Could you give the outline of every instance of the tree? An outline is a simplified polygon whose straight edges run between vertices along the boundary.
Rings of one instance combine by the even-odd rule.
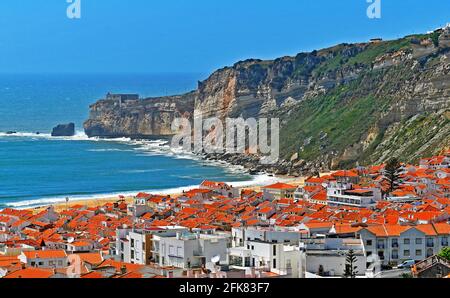
[[[350,249],[346,257],[346,261],[344,277],[349,278],[356,278],[357,272],[358,274],[357,268],[359,268],[355,265],[357,261],[357,258],[354,252],[354,250]]]
[[[397,189],[399,185],[401,172],[402,170],[402,166],[398,159],[397,158],[393,158],[388,161],[384,170],[384,179],[382,179],[388,183],[388,189],[387,193],[389,194],[396,190]]]
[[[449,261],[450,261],[450,247],[446,247],[444,248],[443,248],[441,252],[438,255],[438,256],[443,258]]]

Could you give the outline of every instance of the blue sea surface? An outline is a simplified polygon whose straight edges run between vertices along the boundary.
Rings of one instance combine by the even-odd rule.
[[[142,190],[169,193],[178,191],[186,187],[197,185],[205,179],[240,183],[254,179],[241,170],[217,164],[207,163],[190,154],[174,154],[164,141],[135,141],[127,139],[108,140],[90,139],[82,133],[82,124],[88,117],[89,105],[101,98],[108,92],[129,92],[138,93],[142,96],[157,96],[181,93],[194,89],[197,81],[202,77],[197,74],[169,74],[153,75],[0,75],[0,208],[10,207],[21,208],[40,206],[70,199],[103,197],[113,194],[131,194]],[[68,138],[53,138],[48,134],[56,124],[75,121],[77,128],[77,136]],[[7,135],[6,131],[17,131],[15,135]]]

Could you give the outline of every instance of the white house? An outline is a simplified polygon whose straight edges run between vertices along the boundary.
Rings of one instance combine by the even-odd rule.
[[[226,233],[204,234],[183,232],[185,233],[178,232],[176,236],[154,235],[153,240],[154,249],[153,252],[155,258],[155,262],[161,266],[172,266],[185,269],[206,267],[211,265],[213,259],[218,259],[216,263],[223,264],[227,262],[227,249],[230,245],[230,235]]]
[[[50,269],[57,268],[64,268],[68,266],[68,256],[64,250],[40,250],[38,251],[27,251],[23,252],[18,257],[21,262],[25,264],[29,267],[40,268],[46,268]]]

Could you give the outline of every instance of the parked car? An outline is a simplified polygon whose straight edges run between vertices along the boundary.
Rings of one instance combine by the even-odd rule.
[[[398,269],[403,269],[410,268],[415,265],[416,262],[413,260],[408,260],[404,262],[397,266]]]

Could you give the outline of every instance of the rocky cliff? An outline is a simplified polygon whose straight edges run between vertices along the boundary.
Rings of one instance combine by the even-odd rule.
[[[84,124],[86,134],[90,137],[94,136],[108,138],[128,137],[135,138],[152,138],[172,135],[171,125],[173,120],[178,117],[189,117],[193,110],[195,95],[195,91],[184,95],[176,96],[154,98],[150,98],[143,100],[123,100],[115,98],[109,99],[103,99],[90,106],[90,114],[89,118]]]
[[[265,116],[278,117],[282,120],[281,151],[283,159],[274,171],[296,173],[384,161],[394,155],[406,161],[413,161],[420,155],[436,153],[449,146],[450,128],[449,118],[450,96],[450,28],[431,33],[408,36],[399,40],[352,44],[341,44],[330,48],[267,61],[251,59],[216,71],[207,80],[200,82],[197,90],[184,95],[124,102],[102,100],[92,106],[90,118],[85,124],[86,133],[90,136],[113,137],[119,136],[144,137],[171,135],[170,125],[173,118],[182,115],[190,117],[194,109],[201,110],[204,116],[231,117],[243,116],[244,118]],[[242,164],[242,158],[232,157],[233,162]],[[247,159],[248,166],[253,163]]]

